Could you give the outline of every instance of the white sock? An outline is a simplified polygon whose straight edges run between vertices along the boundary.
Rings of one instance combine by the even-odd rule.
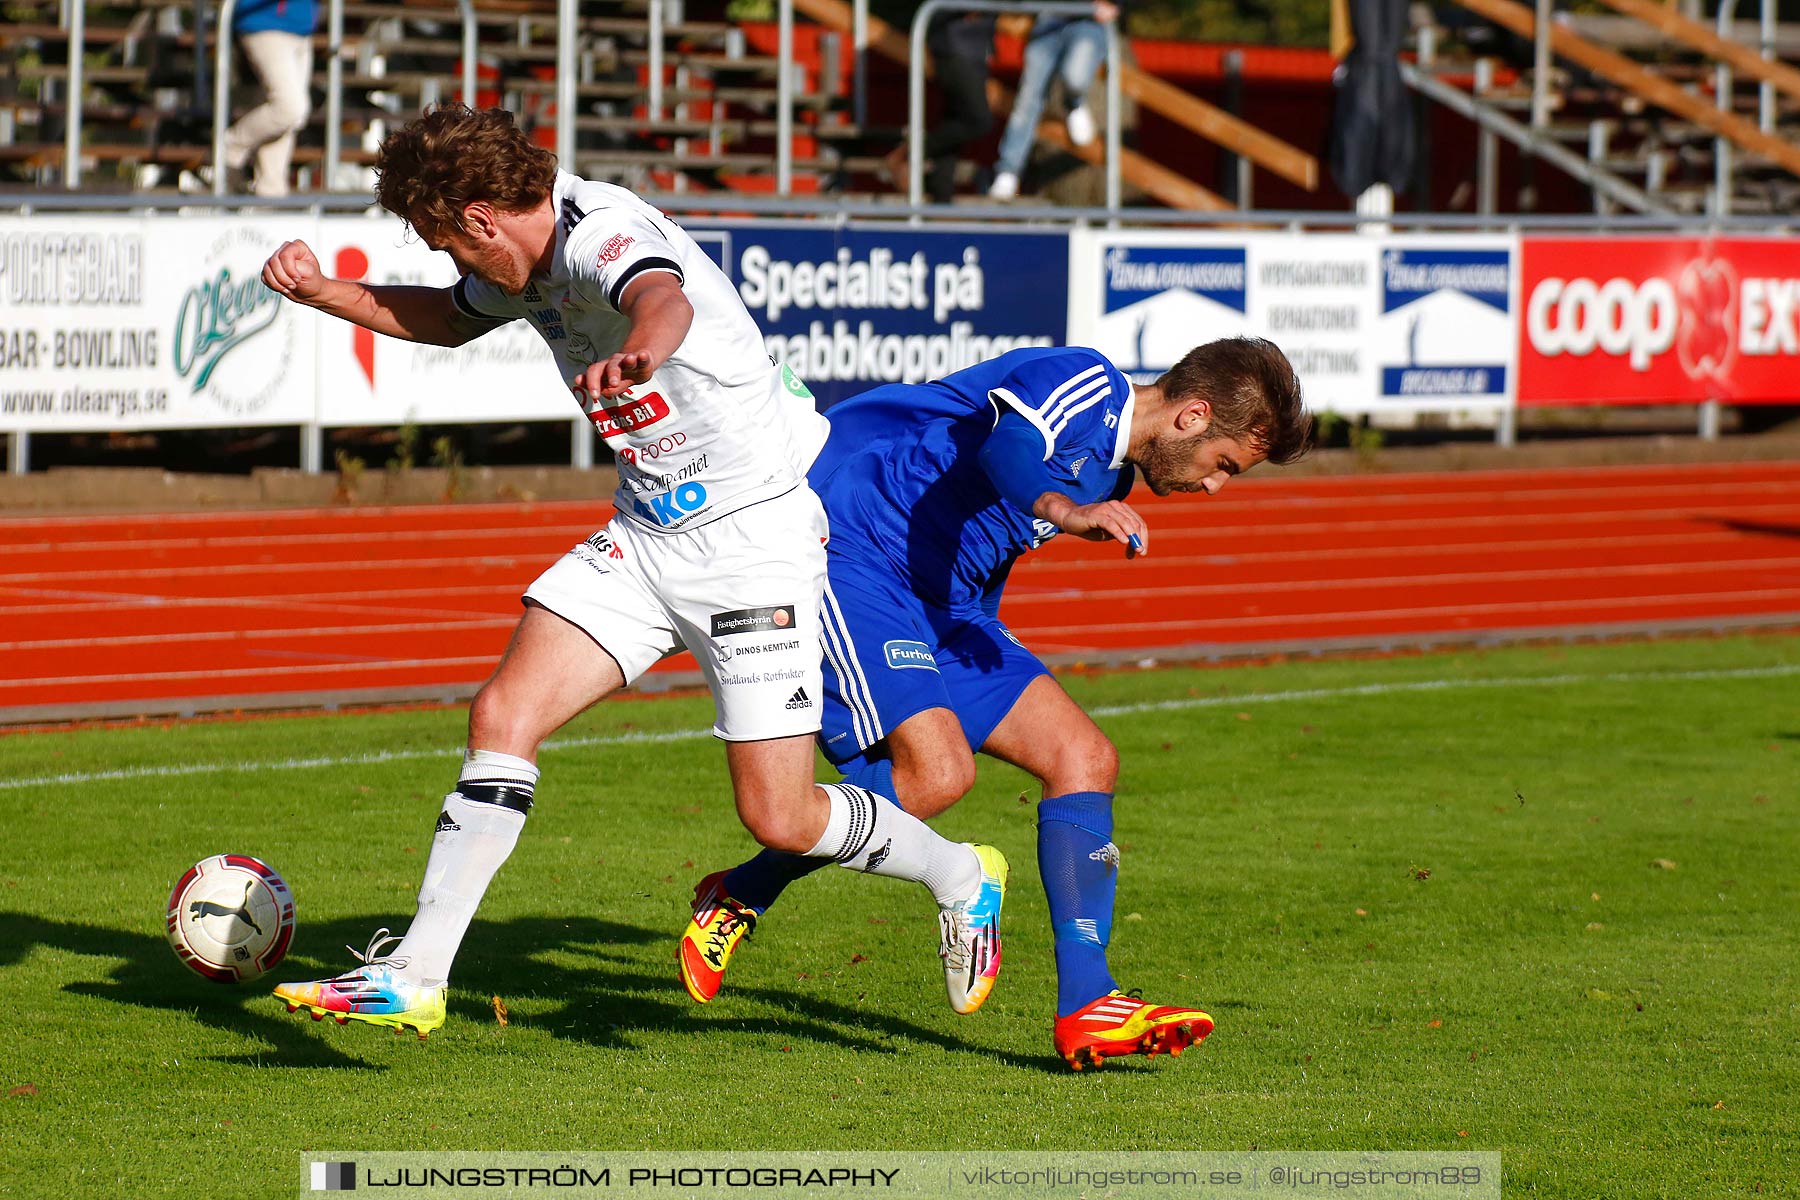
[[[464,935],[491,880],[515,846],[529,809],[538,771],[532,763],[510,755],[472,749],[467,752],[456,790],[447,796],[437,825],[414,920],[392,956],[408,960],[396,973],[410,981],[431,987],[446,981]]]
[[[818,784],[829,800],[830,811],[825,832],[806,856],[830,858],[848,869],[924,883],[940,906],[967,899],[981,883],[981,861],[967,845],[951,842],[896,805],[863,788],[849,784]]]

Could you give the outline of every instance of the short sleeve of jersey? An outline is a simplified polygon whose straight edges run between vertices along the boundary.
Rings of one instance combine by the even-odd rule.
[[[685,283],[679,252],[650,217],[622,208],[601,209],[582,218],[565,241],[565,259],[572,283],[592,302],[603,302],[617,311],[625,288],[640,275],[651,272],[673,273],[678,283]]]
[[[1073,459],[1108,446],[1115,434],[1104,426],[1104,415],[1127,398],[1118,390],[1130,387],[1112,364],[1096,352],[1082,347],[1053,350],[1026,358],[989,391],[992,398],[1022,415],[1045,439],[1044,461]],[[1111,460],[1110,447],[1104,458]]]
[[[452,300],[459,313],[468,318],[496,326],[520,317],[515,301],[497,286],[474,275],[464,275],[451,289]]]

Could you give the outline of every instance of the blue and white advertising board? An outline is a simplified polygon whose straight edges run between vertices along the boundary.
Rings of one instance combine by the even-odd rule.
[[[1139,382],[1152,380],[1193,347],[1224,336],[1255,335],[1280,344],[1295,368],[1310,406],[1347,415],[1427,408],[1481,409],[1510,405],[1513,373],[1506,332],[1511,322],[1513,245],[1509,238],[1376,238],[1359,235],[1077,231],[1071,234],[1069,341],[1099,348]]]
[[[1066,232],[997,232],[985,230],[922,230],[890,225],[828,226],[761,222],[683,224],[720,264],[764,334],[770,355],[792,367],[825,405],[883,383],[928,381],[1024,345],[1047,346],[1065,344],[1069,261]]]
[[[1504,237],[1411,237],[1384,238],[1379,265],[1379,311],[1372,341],[1378,372],[1378,407],[1471,410],[1510,407],[1516,394],[1516,336],[1515,299],[1518,295],[1516,239]]]

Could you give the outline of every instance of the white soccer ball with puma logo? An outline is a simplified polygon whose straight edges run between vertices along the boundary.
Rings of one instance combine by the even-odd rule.
[[[197,973],[220,983],[251,981],[275,967],[287,953],[295,926],[295,905],[289,887],[278,873],[255,857],[227,854],[210,857],[194,865],[176,882],[167,907],[167,936],[180,960]]]

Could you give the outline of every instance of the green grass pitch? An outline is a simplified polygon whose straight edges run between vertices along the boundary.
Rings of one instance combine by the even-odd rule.
[[[1055,985],[1025,777],[985,760],[975,792],[939,823],[954,838],[994,841],[1013,861],[1003,979],[981,1013],[958,1018],[944,1002],[930,901],[910,885],[827,870],[795,887],[738,956],[721,997],[703,1009],[687,1001],[672,958],[693,881],[752,849],[734,818],[705,699],[612,701],[574,723],[544,755],[539,805],[464,945],[445,1026],[427,1042],[288,1015],[261,983],[228,989],[186,973],[163,941],[162,907],[174,878],[195,859],[225,850],[263,856],[296,891],[300,927],[282,979],[342,969],[378,925],[404,929],[461,734],[461,713],[435,710],[0,736],[0,1014],[0,1194],[291,1195],[305,1149],[1499,1149],[1509,1195],[1552,1197],[1773,1195],[1793,1186],[1800,1149],[1800,638],[1761,636],[1076,676],[1066,682],[1122,749],[1117,838],[1124,852],[1112,959],[1119,979],[1152,999],[1207,1007],[1219,1030],[1179,1060],[1132,1060],[1073,1076],[1049,1052]]]

